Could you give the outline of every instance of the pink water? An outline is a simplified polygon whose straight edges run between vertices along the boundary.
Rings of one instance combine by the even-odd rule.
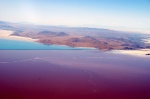
[[[0,51],[0,99],[150,99],[150,61],[149,57],[136,57],[124,55],[118,55],[109,53],[105,53],[100,51],[85,51],[87,50],[81,51],[75,51],[71,50],[57,51],[17,51]]]

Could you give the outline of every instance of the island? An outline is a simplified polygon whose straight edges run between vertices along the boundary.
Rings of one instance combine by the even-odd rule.
[[[25,24],[16,23],[4,22],[0,21],[0,29],[2,30],[6,30],[13,31],[13,33],[9,35],[14,38],[15,38],[33,41],[49,45],[54,45],[52,44],[59,45],[66,45],[72,47],[86,47],[95,48],[101,50],[133,50],[147,48],[150,46],[150,44],[146,43],[147,44],[143,43],[143,39],[147,38],[145,37],[150,37],[150,35],[146,34],[133,33],[129,32],[118,31],[107,29],[99,28],[79,27],[73,27],[53,26],[45,26],[41,25]]]

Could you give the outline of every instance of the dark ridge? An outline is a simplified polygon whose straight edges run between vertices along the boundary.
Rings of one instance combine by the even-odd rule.
[[[56,36],[68,36],[68,34],[63,32],[59,32],[61,33],[56,34]]]
[[[150,53],[149,53],[145,55],[150,55]]]

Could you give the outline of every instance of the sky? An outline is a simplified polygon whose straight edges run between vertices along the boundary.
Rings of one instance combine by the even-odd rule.
[[[52,25],[73,26],[92,27],[102,27],[118,29],[117,28],[128,30],[137,30],[150,33],[150,0],[0,0],[0,20],[2,21],[15,22],[20,23],[25,22],[44,25]]]

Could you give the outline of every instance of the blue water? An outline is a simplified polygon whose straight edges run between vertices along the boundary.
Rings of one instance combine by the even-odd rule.
[[[91,48],[78,48],[80,47],[75,48],[67,46],[55,45],[46,45],[41,43],[35,42],[24,41],[14,40],[4,39],[0,39],[0,50],[87,50]]]

